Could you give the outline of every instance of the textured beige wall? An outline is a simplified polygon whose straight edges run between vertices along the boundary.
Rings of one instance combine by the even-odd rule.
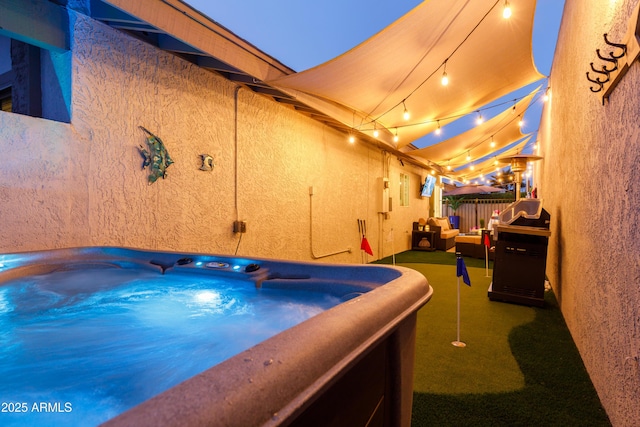
[[[551,101],[545,108],[539,138],[544,159],[538,164],[540,194],[552,220],[547,272],[551,283],[560,301],[564,316],[603,404],[615,426],[637,426],[640,419],[640,370],[638,364],[640,349],[640,231],[638,224],[640,208],[640,64],[634,63],[612,95],[608,104],[603,106],[601,96],[591,92],[585,74],[590,68],[590,61],[600,66],[595,50],[599,48],[605,54],[612,50],[603,42],[603,34],[607,33],[612,41],[622,41],[636,0],[567,0],[550,79]],[[558,354],[558,363],[562,364],[562,357]]]
[[[427,173],[363,143],[348,144],[345,135],[244,88],[237,92],[237,141],[235,137],[236,86],[231,82],[81,15],[74,21],[72,72],[72,116],[71,125],[0,112],[0,232],[0,253],[85,245],[118,245],[151,249],[234,254],[240,237],[231,230],[236,217],[247,222],[248,232],[242,236],[238,255],[311,260],[309,187],[313,185],[313,250],[317,256],[350,248],[354,251],[321,259],[328,262],[362,262],[357,219],[366,219],[369,239],[376,258],[409,249],[411,222],[428,215],[428,201],[418,197],[420,182]],[[149,186],[137,146],[145,143],[140,124],[161,137],[175,163],[168,168],[168,178]],[[394,206],[390,221],[379,216],[378,180],[386,171],[390,174]],[[411,176],[411,207],[398,207],[399,173],[403,171]],[[210,154],[216,163],[213,172],[200,171],[200,154]],[[388,238],[391,228],[395,237],[393,244]]]

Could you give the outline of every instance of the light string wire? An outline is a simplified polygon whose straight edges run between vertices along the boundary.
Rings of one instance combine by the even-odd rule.
[[[497,170],[510,169],[511,165],[507,165],[500,167],[496,167],[495,164],[481,169],[472,171],[466,174],[458,175],[452,175],[461,172],[459,171],[453,170],[443,176],[451,181],[462,182],[468,181],[479,178],[482,175],[489,175],[492,173],[497,173]],[[536,144],[535,138],[533,138],[533,134],[537,134],[538,130],[537,129],[526,136],[531,136],[530,141],[525,144],[518,152],[520,153],[525,151],[530,144]],[[469,163],[465,163],[455,167],[459,169],[463,169]],[[477,160],[485,159],[489,157],[497,157],[494,153]],[[517,143],[523,142],[521,141],[513,141]],[[510,150],[506,147],[504,147],[506,151]]]
[[[447,61],[455,54],[484,21],[487,17],[495,8],[501,0],[496,0],[496,1],[480,20],[466,36],[443,62],[431,73],[414,89],[401,101],[376,117],[365,123],[361,123],[361,126],[377,122],[382,117],[389,113],[409,99],[417,91],[442,68]],[[426,53],[408,73],[401,83],[398,84],[396,88],[400,86],[403,82],[407,80],[410,75],[415,71],[419,64],[423,61],[427,54]],[[389,95],[388,95],[380,101],[377,106],[372,109],[365,117],[370,117],[374,110],[379,107]],[[421,123],[422,124],[435,122],[436,120],[432,120],[427,122]],[[438,120],[445,120],[448,118],[440,118]]]
[[[526,112],[533,104],[539,100],[540,96],[540,92],[537,92],[533,97],[531,102],[527,106],[520,114],[515,117],[509,117],[510,119],[501,127],[494,132],[493,132],[491,136],[494,137],[503,130],[516,119],[520,120]],[[491,137],[479,137],[472,145],[467,147],[458,154],[455,155],[446,161],[448,163],[457,158],[462,156],[476,148],[485,142],[490,141]],[[460,166],[465,165],[472,162],[467,162],[459,164]],[[437,162],[435,162],[441,166],[443,165]],[[483,156],[483,158],[489,156]]]
[[[509,144],[506,146],[475,160],[454,164],[450,173],[459,173],[460,169],[464,169],[467,165],[481,162],[490,157],[495,157],[497,152],[505,149]],[[450,163],[452,160],[462,156],[471,151],[479,145],[491,139],[485,137],[482,141],[470,148],[467,148],[461,151],[460,154],[455,155],[445,162],[435,162],[438,166],[443,167],[452,166]],[[535,97],[540,97],[540,91],[534,95],[532,101],[522,113],[522,114],[512,118],[501,128],[496,131],[492,136],[494,136],[514,120],[518,118],[522,115],[537,101]],[[485,168],[477,171],[472,171],[471,175],[483,174],[491,168]],[[521,152],[527,149],[528,146],[536,143],[532,136],[531,141],[521,148]],[[525,136],[531,136],[538,133],[538,128]],[[450,179],[454,179],[445,172],[444,176]],[[460,177],[465,179],[465,176]]]

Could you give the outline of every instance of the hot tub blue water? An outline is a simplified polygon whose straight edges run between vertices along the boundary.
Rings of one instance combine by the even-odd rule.
[[[14,408],[3,407],[2,424],[31,425],[57,421],[70,425],[94,425],[103,422],[226,359],[341,302],[339,297],[320,292],[258,288],[252,282],[230,279],[223,280],[203,274],[182,274],[169,271],[163,275],[156,271],[122,268],[116,265],[90,266],[79,269],[68,269],[11,281],[0,287],[0,402],[14,402]],[[53,414],[48,405],[40,412],[40,403],[53,404]],[[18,412],[25,402],[27,413]],[[22,405],[16,412],[15,404]]]
[[[375,266],[346,266],[147,251],[122,248],[96,247],[0,255],[0,425],[96,425],[102,423],[115,426],[204,425],[237,426],[266,425],[325,425],[325,416],[349,425],[376,418],[383,425],[410,425],[416,311],[430,299],[432,290],[423,276],[413,270]]]

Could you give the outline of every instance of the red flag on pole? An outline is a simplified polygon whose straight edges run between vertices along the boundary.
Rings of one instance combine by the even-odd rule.
[[[366,237],[366,220],[362,220],[363,230],[362,229],[363,234],[361,246],[361,250],[363,250],[368,254],[372,256],[373,256],[373,252],[368,241]]]
[[[367,239],[363,235],[361,246],[361,250],[363,250],[368,254],[372,256],[373,256],[373,252]]]
[[[485,247],[485,277],[490,277],[488,271],[489,254],[489,250],[491,245],[490,237],[489,236],[489,232],[483,231],[483,244]]]

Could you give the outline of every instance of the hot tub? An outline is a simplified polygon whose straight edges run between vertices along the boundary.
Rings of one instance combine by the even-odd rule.
[[[130,426],[197,425],[236,426],[281,425],[319,426],[336,425],[410,425],[412,396],[416,311],[429,300],[433,291],[422,274],[406,268],[365,265],[335,265],[149,251],[108,247],[92,247],[0,255],[0,373],[2,377],[0,421],[4,426],[41,424]]]

